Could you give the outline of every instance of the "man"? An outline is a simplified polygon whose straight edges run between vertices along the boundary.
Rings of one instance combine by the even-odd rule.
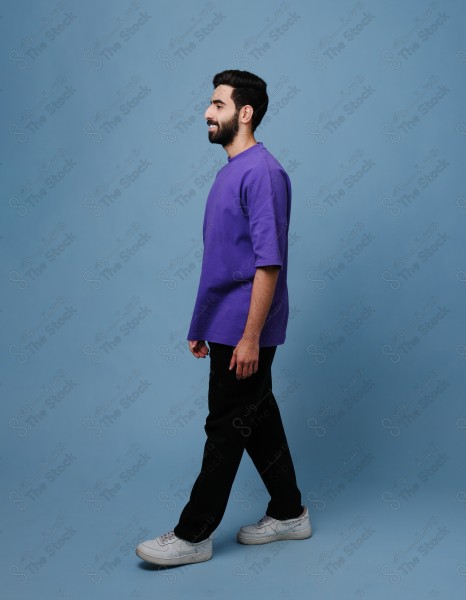
[[[291,202],[291,183],[283,167],[253,135],[268,107],[266,82],[248,71],[226,70],[213,77],[214,91],[205,114],[210,142],[221,144],[228,154],[228,162],[217,174],[207,199],[203,227],[204,250],[199,288],[187,340],[192,354],[199,359],[210,355],[211,364],[208,397],[209,412],[205,423],[206,440],[201,471],[195,482],[189,499],[174,530],[139,544],[136,550],[137,555],[148,562],[161,565],[178,565],[205,561],[212,557],[212,534],[222,519],[244,449],[248,452],[271,497],[266,513],[256,524],[242,527],[237,535],[238,541],[245,544],[260,544],[287,539],[303,539],[312,536],[308,509],[301,505],[301,497],[279,410],[272,392],[271,367],[277,345],[284,343],[289,311],[287,284],[288,233]]]

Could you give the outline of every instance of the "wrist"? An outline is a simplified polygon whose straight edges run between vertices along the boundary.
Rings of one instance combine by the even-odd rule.
[[[242,337],[242,339],[251,343],[259,343],[260,335],[260,333],[243,332]]]

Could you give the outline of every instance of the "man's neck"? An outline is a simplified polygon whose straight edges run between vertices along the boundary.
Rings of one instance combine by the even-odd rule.
[[[224,147],[227,153],[228,158],[232,158],[240,153],[257,144],[253,134],[249,135],[243,135],[238,133],[235,138],[233,142],[229,145]]]

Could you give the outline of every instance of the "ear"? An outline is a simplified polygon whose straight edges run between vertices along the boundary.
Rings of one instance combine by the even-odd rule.
[[[254,111],[252,106],[250,105],[246,105],[242,107],[242,121],[245,123],[251,122],[253,114]]]

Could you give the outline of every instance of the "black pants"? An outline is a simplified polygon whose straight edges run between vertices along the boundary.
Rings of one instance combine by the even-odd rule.
[[[244,450],[249,454],[271,497],[265,514],[280,520],[298,517],[302,513],[301,494],[297,486],[295,472],[278,406],[272,392],[271,366],[277,347],[260,347],[258,372],[244,379],[236,380],[236,365],[230,372],[228,368],[234,347],[209,341],[211,365],[208,398],[209,413],[206,419],[205,430],[207,436],[200,473],[193,486],[189,500],[181,513],[179,521],[174,530],[177,536],[191,542],[203,541],[218,527],[224,514],[232,487]]]

